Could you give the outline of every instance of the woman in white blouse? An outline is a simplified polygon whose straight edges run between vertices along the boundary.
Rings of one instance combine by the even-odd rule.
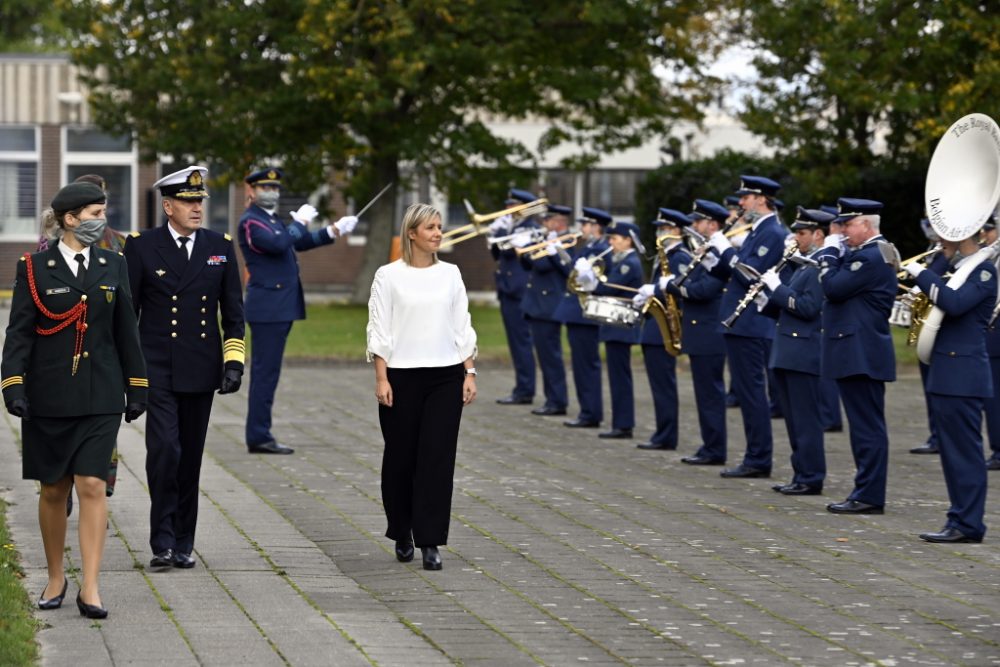
[[[467,294],[458,268],[436,258],[442,237],[441,214],[435,207],[417,203],[407,208],[400,231],[402,258],[377,270],[371,290],[367,336],[367,360],[374,361],[380,424],[384,440],[381,488],[388,525],[386,536],[394,540],[397,560],[411,562],[415,545],[421,548],[424,570],[440,570],[442,565],[438,547],[447,543],[458,432],[463,407],[477,398],[474,367],[477,337],[471,325]]]

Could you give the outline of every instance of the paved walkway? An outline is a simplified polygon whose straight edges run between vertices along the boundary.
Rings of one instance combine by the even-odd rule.
[[[381,446],[371,368],[358,364],[285,368],[275,410],[276,433],[298,451],[290,457],[248,455],[241,440],[247,393],[217,398],[204,463],[196,568],[151,574],[145,567],[149,558],[142,421],[121,428],[121,461],[102,579],[102,595],[111,617],[100,624],[81,619],[71,601],[58,611],[38,614],[47,626],[39,633],[43,665],[373,665],[784,664],[817,665],[1000,664],[1000,530],[998,493],[990,495],[987,520],[994,528],[983,545],[929,546],[915,534],[942,526],[948,502],[938,459],[908,455],[906,449],[923,441],[925,424],[919,380],[911,375],[890,386],[888,398],[891,445],[888,513],[880,517],[830,516],[823,506],[849,493],[853,471],[846,433],[828,437],[829,476],[823,497],[787,498],[771,492],[770,485],[790,478],[784,423],[775,422],[775,479],[721,480],[717,468],[689,468],[678,461],[697,446],[690,377],[681,369],[681,452],[642,452],[630,442],[598,440],[594,431],[569,431],[558,418],[534,417],[526,407],[502,407],[492,401],[511,388],[512,371],[498,365],[481,367],[480,401],[466,411],[462,428],[450,539],[441,573],[396,562],[384,531],[379,485]],[[45,578],[32,483],[20,481],[17,422],[6,415],[0,436],[0,489],[9,501],[12,532],[24,559],[29,593],[37,598]],[[637,365],[638,435],[648,435],[652,420],[648,388]],[[732,462],[744,445],[737,411],[728,411]],[[74,519],[67,559],[79,566]],[[76,594],[76,573],[68,597]]]

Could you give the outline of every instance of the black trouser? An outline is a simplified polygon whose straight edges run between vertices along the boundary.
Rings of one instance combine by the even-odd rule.
[[[385,444],[382,466],[381,490],[388,523],[386,537],[397,541],[406,540],[412,535],[416,547],[439,546],[447,543],[458,433],[462,413],[463,364],[445,367],[402,369],[389,368],[387,377],[392,390],[393,407],[379,406],[379,418]]]

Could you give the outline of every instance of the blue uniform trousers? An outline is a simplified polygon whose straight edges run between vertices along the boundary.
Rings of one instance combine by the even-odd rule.
[[[769,367],[766,370],[766,379],[769,411],[770,415],[781,418],[783,416],[781,405],[778,395],[774,370]],[[766,346],[765,360],[769,360],[771,355],[772,340],[768,339],[766,342]]]
[[[635,420],[634,415],[634,404],[633,381],[631,366],[631,344],[611,341],[606,341],[605,346],[612,414],[612,429],[633,429]]]
[[[744,424],[744,431],[746,442],[746,449],[743,461],[743,465],[770,472],[772,465],[772,452],[773,446],[769,404],[765,384],[766,368],[768,360],[769,341],[765,339],[731,335],[724,335],[733,388],[739,401]]]
[[[822,487],[826,474],[823,431],[819,413],[819,376],[781,368],[773,368],[778,398],[785,420],[791,448],[791,463],[794,473],[791,482],[803,484],[813,487]]]
[[[579,420],[597,423],[603,421],[603,409],[599,327],[595,326],[567,323],[567,335],[571,353],[572,370],[576,395],[580,407]]]
[[[930,396],[926,389],[926,385],[929,366],[923,363],[918,363],[919,367],[925,400],[925,404],[928,422],[929,435],[926,444],[938,448],[940,444],[935,423],[935,418]]]
[[[654,444],[666,446],[675,450],[678,443],[678,401],[676,375],[676,358],[668,354],[662,343],[653,345],[641,345],[653,402],[655,419],[655,431],[648,441]]]
[[[938,433],[942,466],[951,506],[947,514],[947,525],[974,539],[981,539],[987,530],[983,522],[987,489],[987,472],[983,462],[983,451],[981,431],[982,398],[953,396],[933,394],[931,400],[935,413],[935,422],[939,429]]]
[[[701,447],[697,450],[696,455],[725,462],[727,454],[727,441],[725,405],[726,389],[724,377],[725,354],[697,355],[689,356],[690,366],[702,443]]]
[[[561,323],[553,321],[528,318],[532,341],[542,375],[545,406],[564,410],[568,403],[568,393],[565,369],[562,354]]]
[[[855,486],[848,499],[883,507],[885,502],[888,456],[888,439],[885,421],[885,382],[861,375],[855,375],[837,379],[848,423],[852,453],[856,464]]]
[[[276,441],[271,432],[273,403],[280,376],[283,355],[288,335],[292,326],[292,322],[278,322],[256,323],[249,323],[252,339],[251,368],[245,436],[247,445],[259,445]]]
[[[842,429],[842,421],[840,405],[840,395],[835,379],[820,377],[819,382],[820,420],[821,424],[824,429]]]
[[[511,357],[515,372],[515,386],[511,394],[517,398],[533,398],[535,393],[535,364],[533,354],[530,327],[521,310],[521,299],[499,294],[500,309]]]
[[[993,397],[984,399],[984,409],[989,445],[992,452],[992,457],[1000,459],[1000,357],[990,357],[994,391]]]

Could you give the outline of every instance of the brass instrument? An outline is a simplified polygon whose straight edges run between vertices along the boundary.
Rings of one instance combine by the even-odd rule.
[[[749,231],[752,227],[754,223],[746,223],[746,224],[735,226],[728,230],[723,233],[726,238],[732,238],[739,235]]]
[[[574,268],[567,278],[567,289],[572,293],[576,294],[582,306],[587,297],[590,295],[589,292],[582,290],[577,280],[578,271]],[[599,278],[603,276],[604,268],[604,256],[611,252],[614,248],[609,247],[597,255],[592,257],[586,258],[591,267]]]
[[[471,223],[448,230],[442,234],[442,242],[439,249],[448,248],[470,238],[486,233],[488,229],[482,224],[510,214],[517,220],[542,213],[547,210],[548,200],[544,198],[540,198],[531,202],[520,204],[487,214],[477,214],[468,199],[464,201]]]
[[[765,285],[758,275],[757,280],[748,287],[744,296],[737,305],[733,313],[721,323],[727,328],[731,328],[742,313],[763,289]],[[787,245],[785,250],[782,256],[776,264],[772,267],[775,272],[780,272],[796,253],[798,249],[797,244],[793,241]],[[740,265],[744,268],[755,272],[751,267]]]
[[[924,252],[901,261],[900,264],[900,270],[897,275],[899,280],[903,280],[909,277],[909,273],[905,269],[906,266],[924,260],[925,265],[930,263],[943,248],[941,244],[937,243],[931,248]]]
[[[541,259],[547,255],[547,248],[550,240],[546,240],[520,248],[516,248],[516,252],[518,256],[531,252],[530,259],[535,260]],[[568,232],[557,237],[553,240],[558,242],[561,248],[565,250],[575,246],[578,239],[582,236],[582,232]]]
[[[681,353],[681,314],[675,296],[665,292],[665,304],[652,296],[646,303],[643,310],[644,314],[650,311],[659,328],[666,352],[674,357]],[[665,242],[669,237],[680,238],[679,235],[666,235],[657,239],[656,246],[662,277],[666,277],[671,275],[668,259],[666,255]]]
[[[528,237],[528,244],[536,244],[543,239],[547,234],[546,230],[539,228],[525,228],[513,233],[498,237],[490,237],[486,240],[489,246],[495,246],[500,250],[506,250],[515,249],[514,240],[520,237]]]

